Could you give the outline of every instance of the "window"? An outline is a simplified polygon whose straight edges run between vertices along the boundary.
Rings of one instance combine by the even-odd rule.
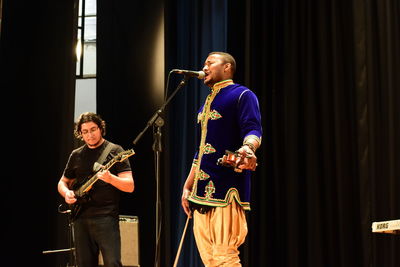
[[[83,78],[96,77],[96,25],[97,23],[96,0],[79,0],[78,22],[77,39],[76,53],[77,57],[76,74],[77,78]]]
[[[75,101],[75,114],[74,118],[77,119],[80,114],[87,111],[96,112],[96,37],[97,11],[96,0],[79,0],[79,5],[77,27],[77,37],[76,54],[77,58],[76,67]]]

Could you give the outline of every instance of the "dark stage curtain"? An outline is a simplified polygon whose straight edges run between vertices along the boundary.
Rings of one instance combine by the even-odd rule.
[[[152,149],[154,128],[150,126],[134,146],[133,142],[162,103],[164,95],[164,70],[155,67],[164,63],[163,55],[156,54],[157,46],[164,46],[162,30],[163,30],[163,1],[157,0],[148,1],[97,1],[97,111],[107,123],[107,134],[104,138],[121,145],[125,149],[133,148],[136,154],[129,158],[132,167],[135,184],[135,191],[131,194],[123,193],[121,203],[121,214],[138,216],[139,222],[140,266],[153,266],[156,242],[155,229],[156,182],[155,175],[155,156]],[[160,153],[163,161],[165,153]],[[165,215],[165,211],[161,210],[161,215]],[[165,227],[163,222],[161,229]]]
[[[237,82],[245,84],[258,94],[263,115],[264,138],[262,147],[258,153],[260,164],[253,178],[252,210],[248,216],[249,234],[241,254],[244,266],[399,266],[399,237],[371,233],[371,222],[400,218],[400,143],[400,99],[398,90],[400,83],[398,72],[400,62],[399,23],[400,7],[398,1],[306,1],[298,2],[253,0],[221,2],[216,7],[214,1],[168,1],[166,46],[167,68],[200,69],[208,51],[225,49],[238,59]],[[185,220],[180,204],[181,189],[189,169],[193,152],[198,139],[193,130],[196,112],[206,93],[197,81],[193,81],[169,108],[169,117],[170,193],[170,216],[171,254],[175,255]],[[188,231],[178,266],[200,266],[192,232]]]
[[[399,196],[399,105],[399,79],[395,72],[399,65],[399,6],[397,1],[376,2],[356,1],[351,5],[346,1],[287,4],[279,2],[253,2],[251,6],[250,43],[253,58],[261,59],[264,65],[250,59],[251,84],[265,88],[268,108],[267,120],[270,127],[264,152],[269,159],[265,177],[255,189],[256,206],[250,229],[254,229],[249,236],[251,254],[249,258],[250,265],[263,262],[285,266],[397,266],[400,260],[395,252],[399,250],[399,241],[397,237],[378,236],[371,234],[371,223],[377,220],[398,219],[400,215]],[[257,201],[257,196],[266,194],[266,201]],[[263,254],[256,249],[261,246],[269,253]],[[264,42],[260,42],[259,32],[263,33]],[[261,230],[260,225],[266,226],[265,230]]]
[[[75,10],[74,1],[30,1],[12,0],[3,2],[2,19],[1,28],[1,72],[0,87],[3,92],[1,109],[2,125],[2,193],[1,208],[2,212],[1,227],[2,231],[1,238],[3,247],[1,265],[6,266],[65,266],[68,260],[68,254],[62,253],[43,255],[41,251],[66,248],[68,228],[64,215],[58,214],[57,208],[61,201],[57,191],[57,183],[62,174],[64,165],[73,146],[73,133],[75,82],[74,41],[76,34],[74,23]]]

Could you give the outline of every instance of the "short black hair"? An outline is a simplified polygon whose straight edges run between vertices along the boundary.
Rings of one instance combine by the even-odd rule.
[[[214,54],[221,55],[224,61],[224,63],[227,63],[231,64],[232,74],[233,75],[236,71],[236,61],[234,57],[230,54],[225,52],[215,51],[210,53],[209,52],[208,56],[214,55],[216,55]]]

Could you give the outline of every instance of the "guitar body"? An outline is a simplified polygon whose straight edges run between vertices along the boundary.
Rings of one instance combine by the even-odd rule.
[[[90,201],[90,198],[88,194],[85,195],[85,196],[76,199],[78,200],[73,204],[71,204],[70,203],[69,208],[71,212],[70,215],[72,220],[74,220],[78,217],[80,213],[82,208],[82,204],[86,203],[86,202]]]
[[[80,185],[76,184],[73,186],[73,190],[76,198],[77,200],[75,203],[71,204],[68,205],[71,212],[70,215],[72,220],[74,220],[78,217],[80,213],[82,208],[82,204],[86,203],[86,202],[90,201],[90,196],[88,192],[84,193],[79,192],[79,188],[82,188],[82,182]]]
[[[98,181],[97,173],[102,170],[109,170],[115,163],[123,161],[136,153],[132,149],[125,151],[121,152],[106,164],[106,165],[99,168],[97,172],[92,176],[86,179],[84,183],[76,184],[72,186],[75,196],[77,200],[74,204],[69,204],[69,208],[71,212],[71,219],[74,220],[78,217],[80,213],[82,208],[82,204],[86,203],[86,202],[90,201],[90,196],[89,191],[92,187],[94,183]]]

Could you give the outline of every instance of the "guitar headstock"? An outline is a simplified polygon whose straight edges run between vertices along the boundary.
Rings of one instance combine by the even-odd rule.
[[[121,162],[125,160],[129,157],[135,154],[134,150],[132,149],[128,149],[130,150],[126,150],[119,153],[114,158],[115,161]]]

